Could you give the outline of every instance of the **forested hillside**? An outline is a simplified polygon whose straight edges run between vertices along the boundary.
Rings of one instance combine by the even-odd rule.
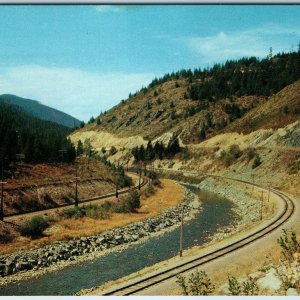
[[[112,133],[121,137],[140,136],[147,140],[153,140],[167,132],[171,132],[180,137],[184,143],[196,143],[227,130],[228,126],[268,100],[282,89],[300,79],[300,48],[297,52],[285,53],[274,55],[270,54],[267,58],[261,60],[253,57],[227,61],[223,64],[215,64],[212,68],[189,70],[182,70],[175,73],[167,74],[161,78],[155,78],[148,86],[133,94],[129,94],[129,98],[98,117],[79,131],[102,131]],[[282,113],[285,119],[295,119],[299,115],[298,110],[289,110]]]
[[[63,125],[67,127],[74,128],[80,125],[80,121],[73,117],[65,113],[42,104],[37,101],[29,99],[25,99],[17,96],[8,94],[3,94],[5,95],[0,95],[0,103],[2,102],[8,104],[18,106],[24,110],[25,112],[34,117]]]
[[[39,162],[53,162],[62,160],[59,150],[67,150],[63,158],[66,161],[73,161],[75,158],[75,150],[71,143],[66,137],[70,133],[70,129],[64,126],[51,122],[42,120],[28,115],[20,108],[18,106],[8,105],[4,103],[0,103],[0,135],[1,139],[0,150],[0,158],[5,158],[5,163],[8,164],[13,161],[17,160],[16,154],[24,154],[25,156],[24,161],[32,163]]]

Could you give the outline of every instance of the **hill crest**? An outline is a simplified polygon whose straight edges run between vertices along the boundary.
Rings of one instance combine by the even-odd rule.
[[[77,119],[63,112],[45,105],[40,102],[36,100],[28,99],[20,97],[15,95],[8,94],[0,95],[0,101],[9,105],[14,105],[20,107],[23,111],[31,116],[44,120],[53,122],[67,127],[72,128],[76,127],[80,125],[80,121]]]

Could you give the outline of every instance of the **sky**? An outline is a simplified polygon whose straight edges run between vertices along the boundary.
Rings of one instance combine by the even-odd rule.
[[[247,56],[266,57],[271,46],[274,53],[297,50],[300,39],[300,5],[136,5],[47,5],[43,6],[33,5],[0,5],[0,94],[8,93],[40,101],[44,104],[63,111],[81,120],[88,121],[91,116],[96,116],[115,105],[132,93],[149,84],[154,78],[181,69],[209,67],[216,63]]]

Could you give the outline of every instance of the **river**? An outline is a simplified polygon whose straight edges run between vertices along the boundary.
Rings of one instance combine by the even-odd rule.
[[[48,273],[37,278],[29,279],[10,284],[0,288],[0,295],[71,295],[83,289],[89,288],[103,284],[108,281],[117,279],[138,271],[146,267],[178,255],[179,247],[179,228],[176,229],[161,236],[149,239],[143,243],[137,245],[133,245],[120,252],[112,253],[94,260],[71,266],[54,272]],[[200,196],[202,203],[202,211],[197,213],[196,217],[184,224],[184,231],[183,248],[186,249],[194,246],[201,245],[209,241],[209,236],[218,230],[231,224],[236,217],[232,210],[233,204],[229,201],[214,194],[205,193],[192,186],[186,185],[187,188]]]

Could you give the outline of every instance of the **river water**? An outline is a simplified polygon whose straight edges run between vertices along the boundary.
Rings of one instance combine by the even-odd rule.
[[[173,257],[178,255],[179,247],[179,228],[178,228],[159,237],[152,238],[141,244],[131,246],[123,251],[109,254],[91,261],[86,262],[43,275],[34,279],[29,279],[7,285],[7,286],[0,288],[0,295],[71,295],[83,289],[89,288],[103,284],[108,281],[117,279],[140,270],[145,267]],[[197,213],[196,217],[184,224],[184,231],[183,248],[186,249],[194,246],[201,245],[209,241],[209,236],[221,228],[230,225],[235,218],[232,208],[233,204],[229,201],[216,195],[202,192],[194,187],[186,185],[187,188],[201,197],[203,211]]]

